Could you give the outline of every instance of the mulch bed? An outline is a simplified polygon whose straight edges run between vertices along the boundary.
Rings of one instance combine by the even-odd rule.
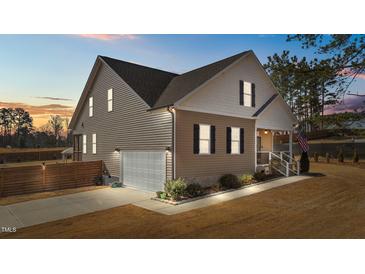
[[[272,174],[268,175],[260,181],[252,180],[250,183],[242,185],[240,188],[232,189],[234,188],[222,188],[217,185],[215,185],[208,187],[204,188],[203,193],[202,195],[193,197],[188,196],[184,196],[180,198],[182,199],[176,201],[169,198],[163,199],[157,197],[153,197],[150,199],[154,200],[173,205],[179,205],[185,203],[194,201],[216,195],[221,194],[232,191],[243,189],[252,186],[258,185],[279,178],[283,177],[283,176],[275,174]]]

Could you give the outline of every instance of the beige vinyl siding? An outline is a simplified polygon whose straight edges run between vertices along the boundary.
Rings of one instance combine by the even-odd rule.
[[[103,63],[100,68],[89,93],[89,97],[93,96],[93,117],[89,117],[88,103],[84,104],[74,130],[74,134],[87,134],[87,154],[83,154],[83,160],[103,160],[107,169],[112,176],[120,176],[120,154],[114,149],[127,150],[164,150],[168,147],[172,147],[172,118],[170,113],[166,110],[152,111],[148,111],[148,106],[110,67]],[[108,90],[113,88],[113,110],[108,113]],[[167,179],[170,179],[172,174],[172,156],[167,157]],[[94,132],[97,137],[97,153],[92,155],[92,135]]]
[[[276,92],[270,80],[253,55],[248,55],[226,70],[224,73],[213,79],[206,84],[199,88],[185,99],[181,101],[180,108],[184,108],[186,110],[198,111],[240,117],[250,117]],[[256,107],[249,107],[240,105],[239,98],[239,80],[255,84],[256,103]]]
[[[176,110],[176,173],[177,177],[184,177],[190,182],[195,181],[205,185],[215,183],[221,175],[228,173],[239,175],[245,173],[253,173],[255,168],[255,140],[255,120],[195,112]],[[207,124],[216,126],[216,150],[215,154],[204,155],[198,154],[193,154],[193,124]],[[245,150],[244,154],[226,154],[226,127],[235,127],[244,128],[244,146]]]
[[[292,117],[289,113],[287,107],[281,98],[277,98],[260,114],[257,120],[257,128],[269,129],[278,130],[293,130],[293,124],[297,122],[292,119]]]

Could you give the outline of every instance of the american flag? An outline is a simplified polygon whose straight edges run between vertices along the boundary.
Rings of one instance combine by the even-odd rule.
[[[309,149],[309,147],[306,135],[304,134],[302,130],[300,130],[297,137],[298,143],[300,145],[301,149],[303,152],[307,152]]]

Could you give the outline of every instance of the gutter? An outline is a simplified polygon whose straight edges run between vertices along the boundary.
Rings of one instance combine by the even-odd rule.
[[[176,153],[175,149],[176,145],[175,141],[176,139],[175,135],[176,131],[176,116],[175,109],[172,107],[167,107],[167,111],[171,114],[172,120],[172,179],[175,179],[176,169]]]

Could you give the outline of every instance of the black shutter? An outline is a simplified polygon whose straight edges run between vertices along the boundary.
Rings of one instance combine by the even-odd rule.
[[[193,150],[194,154],[199,154],[199,149],[200,151],[199,144],[199,139],[200,131],[199,124],[194,124],[193,141]]]
[[[251,98],[251,106],[254,107],[255,107],[255,85],[253,82],[251,85],[251,95],[252,93]]]
[[[226,142],[227,140],[226,146],[226,150],[227,154],[230,154],[231,152],[231,127],[227,127],[226,130]]]
[[[244,82],[241,80],[240,79],[239,86],[239,95],[240,105],[244,105]]]
[[[211,126],[210,129],[210,152],[211,154],[215,154],[215,133],[216,131],[215,126]]]
[[[244,152],[244,128],[240,128],[240,154],[243,154]]]

